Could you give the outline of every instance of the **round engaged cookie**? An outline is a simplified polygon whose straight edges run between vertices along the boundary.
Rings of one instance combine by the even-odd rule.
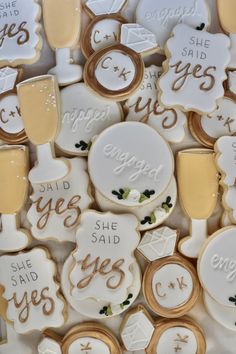
[[[136,122],[125,122],[113,126],[105,130],[95,141],[92,146],[89,154],[88,165],[90,177],[96,189],[106,198],[115,203],[126,206],[140,206],[151,202],[158,197],[165,191],[169,184],[173,175],[174,162],[172,153],[169,146],[159,134],[153,129],[142,123]]]

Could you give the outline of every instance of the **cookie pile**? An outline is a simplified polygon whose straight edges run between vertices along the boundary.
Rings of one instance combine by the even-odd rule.
[[[236,332],[236,256],[236,201],[236,49],[235,0],[217,0],[218,11],[223,33],[210,33],[210,13],[206,0],[138,0],[136,11],[136,23],[129,23],[123,14],[128,0],[87,0],[81,5],[80,0],[17,0],[4,3],[0,9],[0,135],[2,142],[0,149],[0,206],[1,220],[0,243],[0,316],[21,336],[36,330],[43,335],[32,349],[40,354],[118,354],[143,350],[148,354],[206,354],[206,334],[194,320],[186,316],[203,295],[205,307],[212,318],[226,328]],[[46,40],[55,53],[55,66],[46,74],[24,79],[21,65],[31,65],[40,58],[43,43],[40,22],[41,11]],[[181,235],[177,227],[166,226],[178,200],[190,222],[189,235]],[[207,221],[214,213],[219,199],[223,200],[222,224],[213,235],[208,236]],[[122,314],[120,333],[116,337],[109,328],[109,319]],[[178,146],[190,131],[199,146],[180,150]],[[79,44],[85,60],[83,65],[72,59],[73,49]],[[91,320],[71,326],[71,311]],[[146,57],[155,63],[156,53],[164,55],[162,66],[146,65]],[[0,343],[0,352],[11,354],[9,337],[6,343]],[[89,23],[81,29],[82,10],[90,17]],[[58,328],[63,336],[55,333]]]

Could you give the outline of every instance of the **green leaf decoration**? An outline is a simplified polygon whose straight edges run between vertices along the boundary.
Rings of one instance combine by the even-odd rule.
[[[149,198],[146,196],[147,195],[141,194],[139,201],[141,203],[146,200]]]
[[[113,314],[110,304],[107,309],[107,315],[110,316]]]
[[[92,145],[92,141],[90,141],[87,146],[87,150],[90,150]]]
[[[153,214],[152,212],[150,216],[151,218],[151,224],[152,224],[156,223],[156,217],[154,211]]]
[[[122,197],[125,201],[128,197],[131,190],[130,188],[126,188],[125,187],[124,192],[122,196]]]
[[[167,204],[163,203],[162,206],[162,208],[167,212],[165,213],[169,213],[170,209]]]

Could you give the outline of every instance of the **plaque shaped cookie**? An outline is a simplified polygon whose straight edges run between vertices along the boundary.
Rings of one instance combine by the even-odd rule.
[[[235,101],[230,98],[225,96],[217,101],[217,108],[213,113],[200,115],[196,113],[191,114],[189,118],[189,126],[191,131],[193,135],[199,142],[207,147],[212,148],[217,139],[222,136],[226,136],[235,135],[236,131],[236,105]]]
[[[157,81],[162,72],[162,68],[152,65],[145,68],[144,79],[142,84],[135,94],[134,94],[126,101],[125,106],[127,112],[126,121],[136,121],[145,122],[156,130],[168,141],[172,143],[177,143],[183,141],[185,134],[185,127],[187,123],[186,114],[178,109],[167,109],[161,106],[158,102],[157,96],[158,92]]]
[[[81,48],[85,56],[88,57],[96,51],[114,44],[118,42],[120,34],[120,29],[121,25],[127,22],[121,15],[120,13],[127,3],[127,0],[97,1],[89,0],[85,3],[84,7],[86,11],[92,18],[92,20],[87,27],[83,34],[81,41]]]
[[[216,157],[216,163],[220,172],[222,173],[222,177],[221,182],[224,186],[233,186],[235,185],[236,175],[236,168],[235,164],[236,156],[236,137],[234,136],[230,137],[228,136],[224,136],[220,138],[216,142],[215,146],[215,150],[217,154]]]
[[[112,125],[121,121],[123,117],[122,109],[119,103],[105,100],[93,94],[84,83],[79,83],[68,87],[61,90],[61,100],[62,106],[60,131],[56,139],[57,146],[62,150],[72,155],[87,156],[90,147],[95,136],[100,134],[104,129]]]
[[[166,48],[166,54],[168,58],[164,63],[164,72],[159,81],[160,92],[159,97],[160,101],[164,106],[171,107],[176,106],[181,108],[186,111],[193,111],[201,114],[213,112],[217,107],[217,100],[224,96],[224,89],[222,84],[226,77],[225,71],[230,61],[230,40],[225,34],[213,34],[194,29],[184,24],[179,24],[173,30],[173,36],[167,41]],[[218,55],[219,48],[222,48],[222,55]]]
[[[139,242],[139,234],[137,231],[138,222],[136,217],[130,214],[117,215],[110,213],[101,213],[91,210],[82,213],[79,226],[76,234],[77,248],[73,253],[74,264],[69,276],[72,288],[71,293],[74,298],[80,300],[91,298],[111,302],[114,304],[120,304],[126,300],[128,296],[128,289],[133,282],[133,275],[130,269],[131,265],[137,262],[134,256],[134,252]]]
[[[5,270],[0,275],[0,283],[4,290],[3,297],[8,301],[7,316],[8,320],[12,322],[17,333],[22,334],[35,330],[42,330],[49,327],[61,327],[65,321],[65,304],[62,297],[59,293],[59,287],[55,280],[56,272],[56,267],[54,263],[50,258],[46,249],[40,248],[35,248],[27,252],[10,255],[4,255],[0,257],[0,267]]]
[[[230,227],[222,228],[211,236],[203,246],[198,262],[198,273],[200,281],[203,287],[208,293],[218,304],[235,309],[235,305],[236,301],[235,296],[236,268],[234,247],[235,249],[236,235],[236,227]]]
[[[95,93],[101,96],[114,101],[122,101],[129,97],[142,83],[144,72],[144,64],[141,55],[149,54],[156,51],[158,46],[154,34],[138,24],[132,23],[127,24],[122,24],[121,29],[119,43],[100,50],[91,55],[85,64],[84,73],[84,81]]]
[[[210,13],[206,0],[177,0],[173,1],[159,0],[140,0],[136,10],[136,19],[138,23],[144,26],[155,34],[157,41],[160,45],[160,49],[163,51],[167,40],[170,36],[173,29],[178,23],[184,23],[194,28],[198,27],[203,28],[207,28],[210,24]]]
[[[144,205],[152,201],[165,191],[169,184],[173,175],[173,156],[169,146],[159,134],[152,128],[140,122],[123,122],[115,125],[105,130],[94,142],[90,150],[88,162],[89,172],[92,181],[96,189],[105,197],[111,201],[121,205],[132,206],[139,206]]]
[[[0,12],[0,26],[1,30],[0,43],[0,66],[8,65],[15,66],[23,64],[31,64],[35,62],[39,59],[42,42],[39,33],[40,26],[39,23],[41,10],[37,0],[14,0],[16,1],[7,2],[2,4]]]
[[[70,165],[70,173],[64,178],[55,182],[40,184],[32,184],[33,192],[31,199],[32,204],[27,215],[28,219],[31,224],[31,231],[33,236],[39,240],[45,240],[52,239],[61,242],[66,241],[75,242],[76,227],[78,226],[80,213],[89,207],[92,201],[89,190],[89,178],[86,169],[87,168],[86,163],[83,159],[76,158],[67,160]]]

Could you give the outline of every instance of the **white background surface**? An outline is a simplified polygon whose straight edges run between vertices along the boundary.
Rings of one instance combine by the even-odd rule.
[[[224,328],[211,319],[207,313],[201,301],[199,302],[189,315],[197,321],[202,327],[205,332],[207,341],[207,354],[236,354],[236,332],[232,332]],[[0,354],[33,354],[37,353],[36,347],[39,340],[40,335],[35,333],[24,336],[17,336],[10,326],[8,329],[8,345],[0,345]],[[40,61],[33,66],[25,68],[25,77],[30,77],[36,75],[48,73],[46,72],[54,64],[54,56],[44,40],[44,45]],[[178,205],[171,216],[166,223],[169,227],[181,229],[181,236],[188,235],[188,220],[184,215]],[[66,250],[64,245],[60,245],[55,242],[46,242],[59,266],[59,272],[64,260],[73,248],[73,245],[69,245]],[[74,311],[69,306],[69,319],[67,325],[60,330],[60,333],[65,333],[71,326],[87,319]],[[219,206],[209,222],[209,234],[215,231],[219,226],[221,211]],[[176,144],[173,148],[174,152],[184,148],[198,146],[198,144],[187,134],[186,139],[180,144]],[[102,322],[118,334],[122,317],[119,316],[113,319],[108,319]],[[219,27],[217,23],[217,18],[215,8],[215,0],[208,0],[211,8],[211,13],[213,20],[211,31],[215,32],[219,31]],[[125,12],[128,19],[132,21],[132,17],[137,0],[129,0],[129,5]],[[148,63],[160,64],[160,57],[155,55],[147,59]],[[6,328],[2,322],[2,326],[3,338]],[[74,54],[75,58],[78,58],[78,50]],[[138,302],[143,300],[141,295]],[[142,354],[145,353],[141,351],[136,354]],[[28,226],[26,221],[23,223]],[[86,28],[82,25],[82,29]],[[220,56],[220,47],[219,54]]]

